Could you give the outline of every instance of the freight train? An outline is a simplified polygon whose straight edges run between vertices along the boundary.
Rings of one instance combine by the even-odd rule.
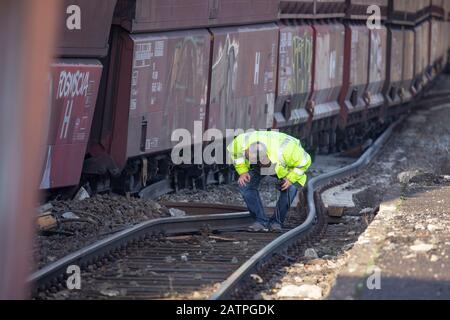
[[[381,132],[393,119],[408,111],[409,104],[445,66],[449,44],[449,17],[450,1],[420,0],[414,1],[396,0],[159,0],[63,0],[60,31],[55,57],[48,80],[51,110],[48,120],[49,128],[40,188],[52,192],[69,192],[79,185],[89,185],[92,192],[115,191],[155,196],[177,188],[202,187],[209,183],[232,180],[232,171],[222,164],[173,164],[170,152],[177,143],[171,134],[180,127],[194,133],[194,123],[200,124],[202,130],[217,129],[225,133],[225,129],[278,129],[299,137],[306,148],[314,153],[339,151],[357,145]],[[200,148],[205,148],[210,143],[199,140]],[[69,29],[68,19],[77,22]]]

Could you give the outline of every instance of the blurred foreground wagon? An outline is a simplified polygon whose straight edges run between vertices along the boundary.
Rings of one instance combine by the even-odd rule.
[[[58,10],[57,14],[58,18],[57,39],[55,45],[55,59],[52,63],[48,79],[50,112],[48,119],[48,131],[45,149],[44,165],[42,171],[40,189],[53,189],[78,185],[80,179],[92,125],[102,73],[103,67],[99,60],[93,59],[107,56],[109,49],[109,37],[116,0],[95,1],[83,0],[64,0]],[[79,29],[70,24],[76,22],[79,17]],[[72,19],[73,14],[77,15]]]

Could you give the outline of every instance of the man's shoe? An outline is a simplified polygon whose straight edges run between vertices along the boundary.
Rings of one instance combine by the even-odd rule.
[[[281,233],[282,231],[282,226],[278,223],[274,223],[270,225],[270,231],[272,232]]]
[[[256,222],[254,223],[248,227],[248,231],[255,232],[267,232],[268,230],[265,226],[258,222]]]

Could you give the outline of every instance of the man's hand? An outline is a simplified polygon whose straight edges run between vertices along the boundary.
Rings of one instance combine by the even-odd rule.
[[[238,184],[242,187],[246,186],[247,183],[250,182],[251,178],[250,174],[248,172],[246,173],[241,174],[238,180]]]
[[[292,186],[292,184],[288,179],[284,179],[281,185],[281,191],[285,191],[286,190],[291,186]]]

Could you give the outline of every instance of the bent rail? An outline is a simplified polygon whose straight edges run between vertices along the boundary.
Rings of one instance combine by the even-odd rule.
[[[308,231],[314,226],[316,217],[316,208],[314,198],[315,191],[320,187],[326,185],[333,180],[341,179],[350,175],[367,166],[376,156],[386,142],[390,137],[393,131],[404,118],[404,116],[392,124],[385,131],[357,161],[349,165],[331,172],[320,175],[309,180],[307,187],[307,198],[308,214],[304,223],[277,238],[250,258],[226,280],[222,284],[220,288],[209,298],[212,300],[217,300],[230,298],[232,293],[238,286],[240,281],[252,274],[260,263],[264,262],[277,252],[281,251],[296,242]]]
[[[170,235],[197,232],[202,229],[217,230],[235,230],[251,224],[254,221],[249,212],[243,212],[239,213],[232,213],[209,215],[201,215],[173,218],[163,218],[151,220],[141,223],[96,242],[70,254],[40,269],[32,274],[28,279],[28,284],[32,286],[41,286],[63,279],[68,266],[73,265],[81,266],[93,263],[97,260],[107,256],[110,252],[124,247],[132,241],[141,239],[149,235],[156,235],[161,234]]]

